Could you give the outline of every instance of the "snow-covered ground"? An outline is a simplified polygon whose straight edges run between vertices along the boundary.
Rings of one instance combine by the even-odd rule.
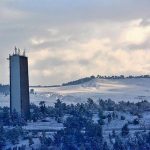
[[[32,130],[30,131],[35,131],[33,130],[37,131],[44,130],[42,131],[46,130],[44,131],[48,130],[51,131],[51,129],[54,133],[55,129],[57,131],[63,129],[63,124],[61,123],[59,123],[54,119],[49,118],[46,122],[39,121],[37,122],[29,122],[26,127],[25,125],[23,128],[29,131]]]
[[[84,102],[86,102],[89,97],[96,101],[100,98],[102,99],[106,99],[111,98],[113,101],[118,102],[123,100],[124,101],[128,101],[137,102],[142,100],[146,100],[150,102],[150,79],[144,79],[140,78],[142,79],[111,79],[113,80],[107,79],[94,79],[90,81],[83,84],[70,86],[53,87],[45,88],[34,88],[34,90],[36,94],[30,94],[30,99],[31,103],[39,104],[40,101],[45,101],[47,105],[54,105],[54,104],[58,98],[64,102],[68,104],[74,103],[73,104]],[[120,133],[123,126],[125,124],[129,122],[133,122],[133,120],[138,116],[134,116],[129,113],[121,112],[117,112],[118,118],[112,119],[110,123],[109,124],[107,119],[103,120],[105,121],[105,125],[103,127],[104,131],[103,132],[105,138],[109,140],[109,133],[112,133],[112,130],[116,130],[115,131]],[[63,124],[62,123],[58,123],[54,118],[49,118],[46,122],[41,120],[37,122],[28,122],[28,126],[22,127],[30,132],[35,131],[41,132],[41,130],[47,132],[54,132],[63,128]],[[143,112],[142,116],[144,116],[140,119],[140,123],[137,125],[129,124],[130,133],[138,131],[142,132],[145,128],[148,132],[150,129],[150,112]],[[1,106],[9,106],[9,95],[7,96],[0,94],[0,102]],[[17,146],[26,145],[26,149],[30,150],[29,145],[29,141],[27,140],[21,140]],[[38,138],[34,137],[36,138],[33,138],[34,143],[33,147],[35,148],[39,147],[40,142]],[[93,121],[97,123],[98,117],[96,113],[93,117]],[[7,143],[6,149],[10,147],[14,147],[9,143]],[[125,120],[120,120],[121,116],[125,116]]]
[[[26,150],[32,150],[32,148],[37,149],[40,147],[40,142],[39,138],[33,138],[33,140],[34,144],[30,147],[29,146],[29,140],[21,140],[17,143],[19,144],[12,145],[11,143],[7,143],[7,144],[3,149],[3,150],[7,150],[11,148],[11,150],[13,150],[13,147],[15,150],[16,147],[20,147],[24,145]]]
[[[137,79],[94,79],[90,81],[83,84],[78,85],[66,86],[57,87],[39,88],[34,88],[36,94],[32,94],[30,95],[30,99],[31,103],[39,104],[40,101],[45,101],[47,105],[53,105],[58,98],[65,102],[69,104],[73,103],[74,104],[80,102],[86,102],[89,97],[95,100],[97,102],[99,98],[106,99],[110,98],[114,101],[118,102],[119,101],[130,101],[135,102],[139,101],[144,100],[150,101],[150,78],[139,78]],[[1,106],[9,106],[9,96],[5,96],[1,94],[0,96],[0,100]]]

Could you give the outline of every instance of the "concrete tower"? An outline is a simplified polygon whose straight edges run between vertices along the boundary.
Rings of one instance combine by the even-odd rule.
[[[9,56],[10,66],[10,109],[12,113],[15,110],[21,115],[25,117],[25,119],[29,119],[30,114],[30,110],[29,103],[30,105],[29,98],[29,86],[28,69],[28,59],[25,55],[25,51],[22,56],[20,53],[20,49],[17,49],[15,46],[15,52],[14,54]]]

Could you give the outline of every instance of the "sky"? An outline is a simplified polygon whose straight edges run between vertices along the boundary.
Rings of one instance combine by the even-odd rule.
[[[119,74],[128,75],[133,75],[150,74],[150,0],[74,0],[0,0],[0,83],[4,84],[9,83],[9,70],[8,55],[13,53],[15,46],[21,49],[26,49],[26,52],[29,59],[29,69],[30,85],[50,85],[59,84],[84,77],[94,75],[121,75]]]

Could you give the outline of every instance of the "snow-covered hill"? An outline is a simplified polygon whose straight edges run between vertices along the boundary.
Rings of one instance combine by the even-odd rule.
[[[53,105],[56,100],[58,98],[65,102],[69,104],[72,103],[85,102],[89,97],[95,100],[97,102],[99,98],[106,99],[110,98],[116,102],[121,101],[130,101],[135,102],[143,100],[147,100],[150,101],[150,78],[138,78],[136,79],[94,79],[90,81],[83,84],[68,86],[55,87],[43,88],[34,88],[36,94],[31,94],[30,97],[32,103],[36,103],[37,105],[40,101],[44,101],[49,105]],[[1,105],[9,105],[9,96],[6,96],[0,95],[0,101]]]

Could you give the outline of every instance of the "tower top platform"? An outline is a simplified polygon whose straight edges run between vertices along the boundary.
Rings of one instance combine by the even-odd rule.
[[[25,50],[21,50],[21,49],[16,47],[15,46],[14,51],[12,55],[11,54],[9,55],[10,57],[13,56],[22,56],[26,57],[26,53]]]

